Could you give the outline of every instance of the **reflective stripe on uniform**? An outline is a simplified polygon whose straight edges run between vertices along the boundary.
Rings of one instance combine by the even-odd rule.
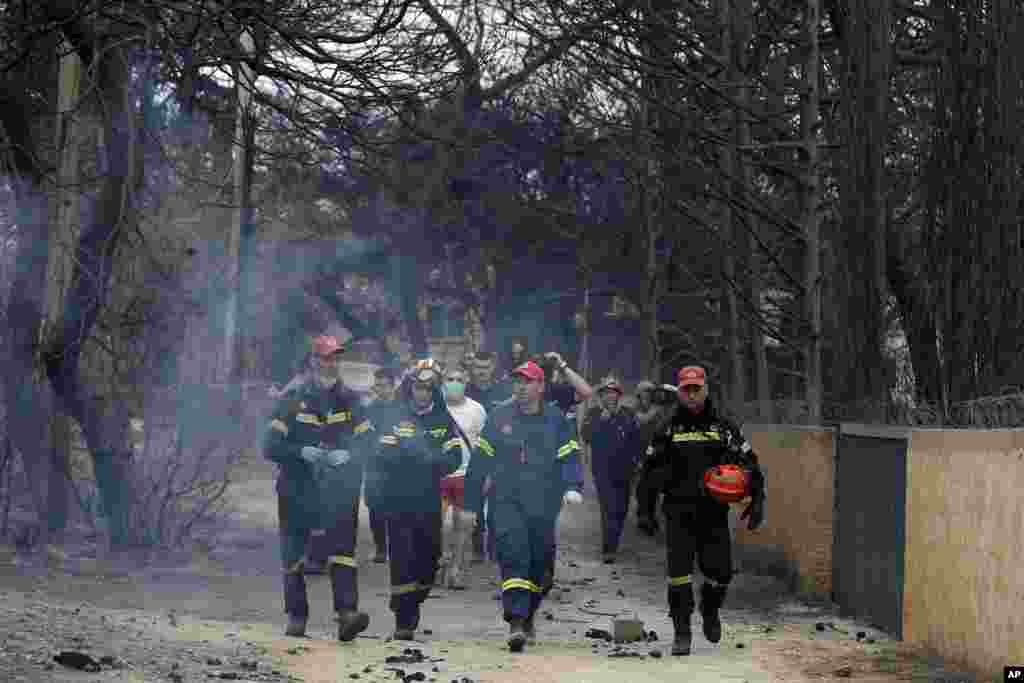
[[[333,555],[328,557],[327,562],[328,565],[339,565],[354,568],[358,566],[355,558],[349,556],[339,555]]]
[[[415,436],[416,432],[415,428],[405,427],[400,426],[395,428],[394,433],[399,437],[409,438]]]
[[[398,446],[398,437],[394,435],[384,435],[380,437],[379,442],[384,445],[394,446]]]
[[[748,441],[744,440],[740,448],[740,451],[745,454],[751,452],[752,448]]]
[[[557,458],[560,459],[566,457],[574,451],[579,451],[579,444],[574,438],[558,449]]]
[[[448,434],[448,427],[442,427],[440,428],[436,428],[429,431],[432,436],[436,438],[442,438]]]
[[[520,589],[538,593],[542,592],[542,589],[536,584],[528,579],[512,578],[504,581],[501,587],[502,591]]]
[[[295,418],[298,422],[302,423],[315,425],[319,426],[321,422],[317,416],[309,413],[300,413],[302,412],[296,414]]]
[[[417,582],[403,584],[391,587],[391,595],[395,596],[412,593],[423,589],[422,583]]]
[[[326,424],[333,424],[345,422],[351,420],[351,412],[346,411],[332,413],[327,415],[326,420]]]
[[[687,585],[692,583],[692,575],[686,575],[684,576],[672,577],[668,577],[668,586],[680,586]]]
[[[461,439],[457,438],[448,440],[444,443],[443,448],[445,452],[449,451],[455,448],[461,448]]]
[[[717,441],[721,440],[721,434],[717,431],[712,430],[710,431],[688,432],[675,432],[671,440],[676,443],[685,442]]]
[[[281,420],[277,419],[273,419],[270,423],[270,428],[286,436],[289,434],[289,430],[286,424]]]
[[[297,574],[302,573],[304,567],[305,561],[304,559],[300,559],[293,564],[290,568],[286,570],[286,573],[291,574]]]
[[[354,429],[354,434],[361,434],[366,432],[372,429],[372,425],[369,420],[365,420],[357,425]]]
[[[478,447],[480,451],[489,456],[492,457],[496,454],[493,447],[484,437],[480,437],[478,443]]]

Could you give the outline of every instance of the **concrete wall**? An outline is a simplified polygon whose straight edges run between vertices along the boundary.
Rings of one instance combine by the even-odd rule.
[[[1024,663],[1024,430],[975,431],[923,430],[912,432],[908,457],[908,477],[903,632],[905,641],[921,644],[943,657],[989,676],[1000,675],[1004,665]]]
[[[800,427],[747,425],[744,430],[762,466],[767,481],[766,524],[756,532],[747,531],[744,522],[737,522],[735,551],[737,563],[742,569],[754,569],[790,579],[795,590],[808,597],[829,598],[832,588],[833,514],[835,436],[833,431],[825,428],[809,429]]]

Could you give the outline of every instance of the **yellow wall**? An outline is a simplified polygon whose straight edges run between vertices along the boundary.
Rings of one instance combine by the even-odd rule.
[[[832,431],[781,427],[774,430],[768,427],[748,426],[745,431],[762,466],[767,482],[766,525],[755,532],[747,531],[744,522],[738,522],[736,531],[737,553],[740,557],[756,557],[760,554],[783,556],[800,593],[828,598],[832,589],[833,502],[834,484],[834,435]]]
[[[908,454],[908,478],[903,631],[905,641],[922,644],[941,656],[989,676],[1001,673],[1003,665],[1024,662],[1024,430],[960,431],[913,431]]]

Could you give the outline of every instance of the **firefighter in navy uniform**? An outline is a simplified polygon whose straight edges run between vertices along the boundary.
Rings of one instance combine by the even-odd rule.
[[[511,652],[521,652],[528,640],[535,638],[534,615],[553,582],[557,520],[563,503],[577,504],[582,502],[583,475],[574,425],[568,422],[558,408],[544,401],[545,381],[544,371],[531,360],[513,370],[515,399],[512,403],[500,405],[491,412],[469,466],[466,490],[466,509],[473,510],[473,497],[494,485],[496,552],[501,571],[503,615],[510,628],[508,643]],[[485,482],[483,487],[470,484],[481,479]]]
[[[582,441],[591,446],[591,468],[598,493],[601,515],[603,563],[614,564],[630,502],[631,484],[642,447],[640,427],[635,414],[627,407],[621,406],[620,399],[624,392],[620,382],[613,378],[607,378],[596,390],[602,404],[591,409],[584,419],[580,434]]]
[[[701,588],[700,610],[704,635],[712,643],[718,643],[722,635],[719,612],[732,576],[731,540],[727,505],[712,497],[703,486],[705,473],[716,465],[731,464],[743,466],[749,474],[749,490],[751,501],[742,514],[751,530],[758,528],[764,521],[765,488],[764,478],[755,455],[738,427],[718,414],[708,396],[705,370],[698,366],[686,366],[679,371],[678,406],[667,430],[655,436],[656,459],[651,465],[651,478],[664,493],[663,510],[666,520],[668,579],[668,601],[675,632],[672,655],[690,655],[692,637],[690,619],[694,606],[694,595],[691,577],[695,556],[705,580]]]
[[[264,443],[265,456],[280,466],[277,488],[282,557],[284,566],[284,603],[289,618],[286,635],[304,636],[309,610],[303,567],[303,554],[313,528],[326,528],[327,563],[338,624],[338,638],[343,641],[351,640],[368,626],[368,616],[358,610],[357,567],[355,558],[360,490],[366,451],[371,425],[363,416],[358,397],[340,382],[337,368],[343,348],[333,336],[318,336],[313,341],[310,377],[281,398],[274,409]]]
[[[480,403],[489,414],[497,405],[512,400],[512,382],[510,378],[498,380],[495,379],[496,359],[493,353],[486,351],[479,351],[474,354],[470,367],[471,383],[466,386],[466,396]],[[482,561],[486,558],[494,560],[493,506],[493,495],[480,498],[480,509],[465,509],[476,514],[476,523],[472,535],[473,552],[475,561]]]
[[[457,470],[462,460],[461,436],[440,392],[441,370],[434,360],[417,361],[400,386],[398,400],[376,412],[374,426],[377,443],[372,468],[377,474],[376,505],[387,515],[391,596],[389,605],[396,618],[395,640],[412,640],[419,625],[421,606],[428,596],[439,568],[441,541],[441,503],[440,482],[443,477]]]

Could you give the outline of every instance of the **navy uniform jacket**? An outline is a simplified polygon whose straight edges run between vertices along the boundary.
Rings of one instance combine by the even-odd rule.
[[[466,488],[466,509],[477,509],[481,487],[474,485],[491,475],[494,484],[496,501],[510,500],[522,503],[528,511],[537,515],[554,518],[560,510],[562,496],[569,489],[583,491],[583,475],[574,427],[556,407],[542,403],[542,412],[536,415],[523,415],[514,402],[500,405],[490,414],[470,462]]]
[[[544,400],[558,408],[566,418],[574,421],[576,418],[576,408],[580,402],[577,397],[575,388],[570,384],[562,382],[563,383],[550,383],[546,386]]]
[[[371,424],[366,418],[357,395],[339,382],[326,391],[310,380],[282,397],[274,407],[264,441],[264,455],[282,468],[277,485],[278,494],[299,505],[302,511],[315,515],[336,501],[343,502],[358,494],[361,483]],[[349,450],[352,459],[346,464],[336,468],[315,468],[300,457],[301,449],[307,446]]]
[[[364,493],[367,506],[376,510],[379,502],[382,489],[382,473],[378,470],[379,459],[373,456],[376,452],[376,441],[371,439],[372,443],[368,448],[369,456],[366,461],[365,472],[365,488]],[[397,403],[397,399],[383,401],[375,399],[364,408],[367,417],[373,425],[378,425],[387,420],[390,412],[394,410]]]
[[[434,403],[431,411],[422,416],[415,413],[409,400],[390,401],[374,413],[374,435],[376,442],[370,471],[374,473],[376,490],[372,493],[378,510],[387,513],[440,511],[440,479],[458,469],[462,461],[461,437],[440,393],[435,391]]]
[[[703,476],[707,469],[720,464],[739,464],[751,470],[759,470],[757,458],[737,425],[718,414],[709,398],[704,411],[698,415],[692,415],[682,403],[677,407],[667,431],[655,435],[652,443],[654,454],[651,464],[651,477],[665,493],[666,501],[683,502],[693,502],[705,497],[703,490]]]
[[[616,482],[628,481],[633,467],[641,456],[644,446],[641,429],[636,416],[630,409],[623,407],[605,421],[600,418],[602,408],[596,407],[590,410],[586,416],[581,430],[581,438],[592,446],[592,467],[596,477],[599,473]]]

